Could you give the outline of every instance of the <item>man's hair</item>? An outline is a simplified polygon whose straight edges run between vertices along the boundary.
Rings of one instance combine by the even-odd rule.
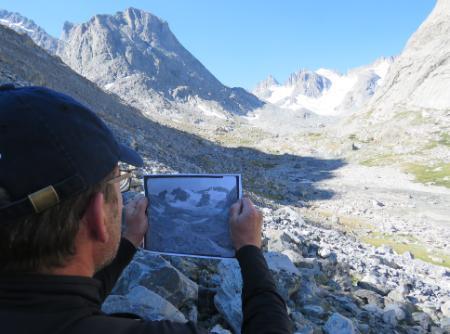
[[[106,202],[117,201],[117,196],[112,185],[105,181],[114,177],[114,170],[109,175],[96,185],[90,187],[82,193],[74,196],[41,213],[5,222],[0,222],[0,273],[26,272],[31,273],[61,267],[75,254],[75,238],[79,229],[79,223],[94,193],[103,192]],[[8,204],[10,200],[6,190],[0,187],[0,207]]]

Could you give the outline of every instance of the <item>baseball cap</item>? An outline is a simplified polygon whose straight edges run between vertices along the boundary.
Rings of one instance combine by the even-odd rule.
[[[5,189],[13,202],[0,208],[0,222],[43,211],[99,182],[111,172],[119,161],[138,167],[143,166],[143,161],[137,152],[117,142],[112,133],[101,119],[94,114],[90,109],[69,96],[44,87],[25,87],[17,88],[10,84],[0,86],[0,187]]]

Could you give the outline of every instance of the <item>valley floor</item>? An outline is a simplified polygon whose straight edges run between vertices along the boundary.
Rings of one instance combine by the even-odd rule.
[[[368,167],[349,164],[333,172],[333,177],[319,182],[316,186],[333,192],[334,196],[326,200],[319,199],[312,202],[305,214],[320,221],[324,221],[340,229],[356,235],[364,242],[377,246],[385,244],[390,246],[399,253],[410,251],[414,256],[427,262],[450,267],[450,189],[442,187],[421,184],[414,182],[410,176],[390,167]]]

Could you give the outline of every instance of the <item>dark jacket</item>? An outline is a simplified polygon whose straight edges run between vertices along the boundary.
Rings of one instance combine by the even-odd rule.
[[[95,278],[68,276],[29,274],[9,274],[0,276],[0,334],[39,334],[62,333],[74,334],[99,333],[117,334],[184,333],[207,333],[190,322],[184,324],[167,321],[148,321],[114,317],[101,313],[101,304],[110,292],[124,268],[131,260],[136,250],[128,240],[122,239],[117,256],[109,266],[96,274]],[[237,252],[237,258],[240,264],[244,283],[242,296],[243,302],[243,333],[290,333],[290,323],[283,300],[277,293],[275,285],[261,251],[255,246],[245,246]]]

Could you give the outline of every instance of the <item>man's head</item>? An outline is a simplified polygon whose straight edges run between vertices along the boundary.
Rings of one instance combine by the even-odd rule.
[[[26,272],[47,271],[63,266],[80,252],[91,252],[94,257],[96,269],[102,266],[114,256],[119,241],[122,202],[118,183],[114,181],[119,172],[117,166],[119,160],[137,166],[142,166],[142,160],[137,153],[118,143],[104,123],[86,107],[67,96],[42,87],[16,88],[9,86],[0,88],[0,272]]]

